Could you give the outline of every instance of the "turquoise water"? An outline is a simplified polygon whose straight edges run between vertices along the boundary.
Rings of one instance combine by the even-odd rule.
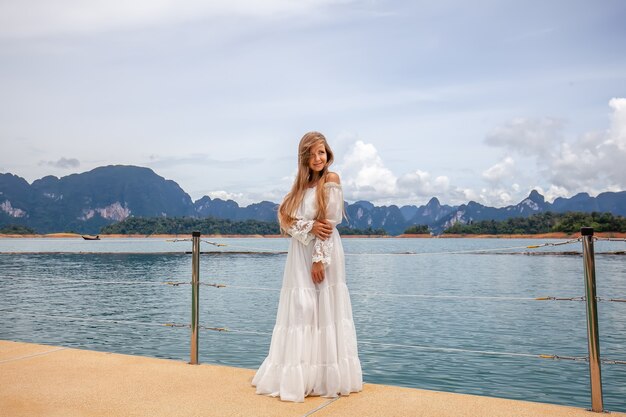
[[[582,257],[555,255],[525,256],[527,245],[556,241],[492,239],[344,239],[348,285],[351,291],[364,377],[367,382],[590,407],[588,366],[586,362],[467,352],[463,350],[570,356],[587,356],[585,304],[577,301],[542,301],[478,297],[534,298],[542,296],[577,297],[584,294]],[[0,239],[0,308],[3,319],[0,328],[0,339],[23,341],[184,360],[189,358],[189,329],[158,326],[164,323],[189,323],[190,312],[190,287],[161,285],[163,281],[189,281],[191,273],[190,243],[150,239],[106,239],[98,242],[73,239]],[[201,281],[249,288],[200,288],[201,325],[243,332],[201,331],[200,361],[256,369],[268,351],[285,260],[285,254],[225,254],[201,255]],[[600,302],[599,321],[602,358],[626,360],[626,303]],[[626,256],[597,255],[596,262],[598,297],[626,298]],[[616,411],[626,411],[626,365],[602,365],[605,408]],[[203,243],[202,251],[260,249],[284,252],[288,244],[287,239],[214,239],[231,246],[219,248]],[[596,242],[596,252],[625,250],[625,242]],[[580,243],[532,251],[580,251]],[[448,252],[508,248],[502,252],[452,253]],[[459,296],[444,298],[429,298],[424,295]],[[433,348],[461,349],[444,351]]]

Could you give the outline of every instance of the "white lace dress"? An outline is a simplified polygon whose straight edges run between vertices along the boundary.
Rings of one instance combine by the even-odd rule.
[[[334,397],[360,391],[362,387],[362,372],[357,350],[356,334],[352,314],[351,302],[346,284],[344,254],[340,236],[336,228],[342,219],[343,197],[341,186],[335,183],[325,183],[328,194],[327,218],[334,225],[331,237],[325,241],[320,240],[310,233],[316,212],[315,188],[307,189],[296,216],[298,220],[288,232],[292,235],[286,262],[276,321],[273,331],[269,353],[252,380],[258,394],[280,396],[281,400],[302,402],[307,395]],[[325,278],[320,285],[312,281],[311,272],[312,262],[322,261],[325,266]]]

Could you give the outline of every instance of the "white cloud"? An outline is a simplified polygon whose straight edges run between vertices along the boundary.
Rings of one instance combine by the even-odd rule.
[[[397,180],[399,187],[405,194],[426,197],[431,197],[434,195],[439,195],[446,194],[450,188],[450,181],[448,177],[444,176],[438,176],[434,178],[427,172],[419,170],[403,175]]]
[[[76,168],[80,166],[80,161],[75,158],[68,158],[62,157],[56,161],[45,161],[43,160],[39,162],[39,166],[51,166],[51,167],[67,169],[72,168]]]
[[[333,0],[302,0],[298,1],[282,0],[224,0],[220,1],[188,0],[180,2],[169,0],[135,0],[131,1],[119,0],[92,0],[88,1],[62,0],[52,2],[44,0],[10,0],[0,2],[0,37],[27,37],[63,33],[81,33],[159,24],[176,23],[192,20],[219,18],[227,16],[286,17],[305,14],[337,2]]]
[[[559,187],[551,184],[549,188],[544,190],[541,186],[537,185],[528,190],[536,189],[540,194],[544,196],[546,201],[550,201],[550,202],[554,201],[557,197],[572,197],[571,193],[563,187]]]
[[[486,205],[499,207],[518,203],[520,199],[518,197],[517,199],[512,196],[510,190],[502,187],[497,188],[493,188],[482,188],[478,194],[478,198],[473,200],[485,205]]]
[[[342,175],[347,197],[354,200],[361,200],[384,199],[397,195],[397,177],[386,167],[373,144],[367,144],[359,139],[348,152],[338,166],[338,170],[340,170]]]
[[[239,202],[244,200],[245,196],[241,193],[232,193],[222,190],[218,190],[216,191],[212,191],[207,193],[207,194],[211,199],[215,199],[218,198],[224,200],[233,200]]]
[[[611,116],[611,126],[608,135],[607,144],[614,144],[622,151],[626,151],[626,98],[614,98],[609,101],[609,106],[613,109],[613,113]]]
[[[215,159],[206,154],[193,154],[177,156],[161,156],[153,154],[149,156],[149,161],[143,164],[155,169],[166,169],[181,166],[190,166],[195,165],[206,166],[208,165],[222,168],[235,170],[253,166],[257,166],[265,160],[261,158],[252,158],[248,157],[244,158],[228,159]]]
[[[409,204],[424,204],[431,198],[435,196],[447,203],[451,202],[458,204],[463,203],[468,195],[476,195],[470,190],[465,190],[451,186],[449,177],[439,176],[434,177],[429,173],[418,169],[414,171],[398,176],[386,167],[375,146],[364,142],[361,140],[357,140],[337,165],[337,170],[341,173],[345,199],[351,201],[368,200],[376,204],[394,204],[398,205]]]
[[[506,157],[505,159],[489,168],[482,173],[482,177],[486,180],[492,183],[499,183],[506,179],[510,178],[514,175],[515,161],[510,157]]]
[[[533,158],[536,166],[535,171],[540,173],[544,180],[544,187],[535,186],[546,190],[545,198],[549,201],[557,197],[570,196],[580,192],[587,192],[593,195],[606,191],[618,191],[626,189],[626,98],[613,98],[608,102],[611,109],[609,128],[602,132],[587,132],[572,140],[563,135],[563,124],[555,119],[545,118],[536,120],[528,119],[517,119],[501,127],[495,129],[486,137],[486,143],[504,148],[508,151]],[[504,179],[516,177],[513,160],[506,159],[483,172],[483,178],[494,184],[502,184]]]
[[[562,142],[557,152],[553,153],[545,168],[553,185],[567,190],[570,194],[582,191],[593,193],[622,190],[626,188],[626,98],[615,98],[608,103],[613,111],[610,117],[611,124],[607,132],[597,133],[586,133],[573,142]]]
[[[553,118],[532,119],[522,118],[516,118],[503,126],[497,127],[487,135],[485,141],[488,145],[502,147],[521,154],[533,156],[547,152],[562,140],[562,131],[563,123],[561,120]]]

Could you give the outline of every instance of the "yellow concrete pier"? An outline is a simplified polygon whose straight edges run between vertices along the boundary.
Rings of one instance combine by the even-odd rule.
[[[422,390],[371,384],[366,384],[362,392],[337,399],[307,398],[304,403],[283,402],[278,399],[256,395],[250,384],[254,370],[204,364],[191,366],[185,362],[8,341],[0,341],[0,416],[15,417],[131,416],[168,417],[184,416],[301,417],[307,416],[322,417],[382,417],[401,416],[456,417],[535,416],[592,417],[599,415],[579,408],[496,398]],[[612,416],[626,417],[625,413],[614,412]]]

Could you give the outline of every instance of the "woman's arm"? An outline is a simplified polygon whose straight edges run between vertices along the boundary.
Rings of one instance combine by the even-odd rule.
[[[311,231],[314,225],[315,221],[313,220],[306,220],[298,219],[293,222],[293,224],[287,229],[287,233],[302,243],[307,245],[316,237]]]
[[[333,229],[342,221],[343,205],[343,195],[341,186],[339,182],[339,176],[334,173],[329,173],[325,186],[328,193],[328,200],[326,213],[328,222],[332,225]],[[313,256],[313,262],[320,262],[326,265],[331,264],[331,253],[333,243],[329,240],[325,240],[318,238],[315,241]]]

